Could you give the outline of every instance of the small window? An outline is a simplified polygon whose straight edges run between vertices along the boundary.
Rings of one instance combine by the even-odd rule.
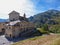
[[[8,28],[11,29],[11,27]]]
[[[10,36],[11,37],[12,37],[11,33]]]
[[[5,30],[3,27],[2,30]]]
[[[3,23],[3,25],[4,25],[4,24]]]

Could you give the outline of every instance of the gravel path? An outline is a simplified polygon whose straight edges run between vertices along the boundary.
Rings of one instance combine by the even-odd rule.
[[[0,45],[11,45],[11,43],[14,43],[9,41],[4,37],[6,36],[3,35],[1,36],[0,37]]]

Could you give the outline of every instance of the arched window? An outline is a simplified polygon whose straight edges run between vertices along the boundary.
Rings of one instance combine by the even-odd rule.
[[[11,35],[10,33],[10,37],[13,37]]]
[[[2,30],[3,34],[5,31],[5,29],[3,27]]]

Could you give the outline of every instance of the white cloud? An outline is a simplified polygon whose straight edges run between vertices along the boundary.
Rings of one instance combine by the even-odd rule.
[[[34,14],[36,10],[35,9],[34,4],[29,0],[0,0],[0,18],[8,18],[8,14],[13,10],[17,11],[18,12],[22,15],[24,13],[28,14],[27,15],[27,17],[28,17]]]

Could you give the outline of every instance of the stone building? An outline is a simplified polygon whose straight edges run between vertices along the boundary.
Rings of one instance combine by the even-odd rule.
[[[11,11],[13,12],[9,13],[9,19],[10,21],[19,20],[19,13],[15,11]]]
[[[6,37],[14,38],[14,37],[24,36],[31,33],[32,31],[34,31],[35,28],[34,24],[28,21],[28,19],[26,18],[26,15],[24,14],[23,18],[22,16],[19,16],[19,13],[14,11],[9,14],[9,20],[11,21],[8,24],[6,24],[6,31],[5,31],[5,35]],[[18,16],[17,16],[18,15]]]
[[[5,33],[5,24],[7,23],[3,22],[0,22],[0,35]]]
[[[21,14],[17,13],[19,12],[13,11],[10,13],[9,14],[9,20],[12,21],[20,20],[23,21],[23,20],[28,21],[28,18],[27,20],[25,13],[23,17],[19,15]]]

